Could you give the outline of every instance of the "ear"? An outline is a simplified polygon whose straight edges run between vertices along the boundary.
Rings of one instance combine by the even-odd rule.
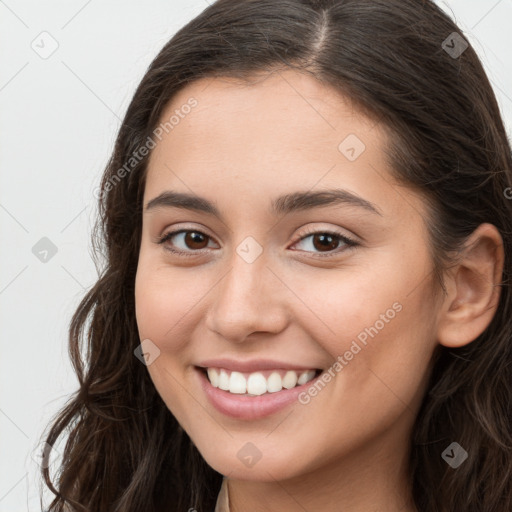
[[[498,307],[501,289],[504,255],[503,240],[497,228],[493,224],[484,223],[479,226],[468,238],[456,263],[445,275],[446,294],[438,317],[437,339],[441,345],[454,348],[464,346],[475,340],[489,325]]]

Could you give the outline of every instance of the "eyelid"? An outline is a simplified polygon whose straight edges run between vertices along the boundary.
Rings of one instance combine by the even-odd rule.
[[[181,232],[185,231],[197,232],[202,234],[206,236],[211,239],[215,239],[215,237],[209,234],[209,230],[201,225],[189,226],[191,225],[179,225],[176,227],[172,227],[163,229],[161,234],[156,236],[154,240],[155,243],[161,243],[164,238],[170,235],[175,235]]]
[[[333,236],[346,245],[345,249],[330,251],[325,253],[319,252],[303,251],[299,251],[313,254],[317,257],[334,257],[348,250],[361,245],[359,242],[350,236],[343,233],[337,228],[314,228],[310,227],[295,237],[292,243],[292,246],[315,234],[327,234]],[[181,226],[165,232],[154,241],[158,244],[163,244],[172,237],[185,232],[194,232],[202,234],[211,240],[215,240],[214,237],[203,231],[203,228],[198,229],[188,226]],[[189,256],[203,255],[209,249],[186,250],[166,248],[165,249],[174,254]]]
[[[354,244],[359,244],[356,238],[342,232],[340,228],[306,227],[303,232],[302,232],[294,239],[293,244],[298,242],[311,235],[318,234],[330,234],[338,237],[344,240],[347,240]]]

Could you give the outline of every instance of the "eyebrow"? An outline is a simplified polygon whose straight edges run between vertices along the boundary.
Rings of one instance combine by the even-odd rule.
[[[331,189],[314,192],[309,191],[291,193],[280,196],[272,201],[270,212],[275,216],[327,206],[342,206],[346,205],[359,207],[369,212],[382,216],[380,209],[369,201],[351,192],[341,189]],[[222,219],[222,215],[214,202],[194,194],[172,191],[165,191],[148,202],[145,208],[146,212],[158,208],[166,208],[170,207],[191,210],[206,213]]]

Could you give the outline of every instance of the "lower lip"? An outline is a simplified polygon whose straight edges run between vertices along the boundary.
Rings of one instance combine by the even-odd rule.
[[[282,391],[255,396],[249,396],[231,393],[212,386],[209,380],[204,372],[196,368],[196,371],[199,376],[201,385],[209,400],[214,407],[224,415],[239,419],[250,420],[262,418],[273,414],[282,410],[293,403],[298,401],[298,395],[312,385],[322,375],[320,374],[305,384],[289,389],[283,389]]]

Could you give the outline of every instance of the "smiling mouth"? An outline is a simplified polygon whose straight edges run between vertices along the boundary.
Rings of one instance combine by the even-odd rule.
[[[207,367],[209,368],[198,367],[198,369],[204,373],[212,386],[232,394],[248,396],[257,396],[274,393],[306,384],[322,373],[322,369],[299,370],[301,371],[287,370],[281,370],[277,369],[252,372],[239,372],[221,368]]]

